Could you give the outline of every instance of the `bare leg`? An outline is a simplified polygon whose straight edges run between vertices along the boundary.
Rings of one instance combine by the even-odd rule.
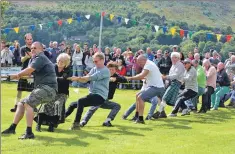
[[[14,124],[18,124],[22,118],[23,118],[25,109],[22,103],[18,103],[18,105],[14,118],[13,122]]]
[[[33,108],[27,104],[25,104],[26,113],[27,127],[32,127],[33,120],[34,116]]]
[[[142,100],[140,96],[138,96],[137,100],[138,98],[138,102],[139,106],[138,104],[139,109],[138,112],[139,112],[139,116],[143,116],[144,108],[145,105],[143,100]]]

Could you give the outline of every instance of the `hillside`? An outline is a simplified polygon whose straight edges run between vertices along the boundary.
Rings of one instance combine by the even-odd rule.
[[[165,16],[167,21],[179,21],[186,22],[190,25],[205,24],[208,26],[215,27],[231,26],[235,30],[235,1],[227,1],[229,0],[220,1],[206,1],[205,2],[199,1],[188,1],[190,2],[184,1],[144,1],[140,2],[130,1],[102,1],[98,2],[92,1],[82,1],[77,3],[72,9],[83,10],[88,12],[101,11],[107,11],[110,13],[127,16],[129,12],[132,14],[147,13],[147,12],[163,16]],[[21,5],[27,5],[34,6],[36,5],[45,9],[51,9],[49,8],[65,10],[69,4],[69,2],[63,5],[63,2],[41,1],[24,1],[18,0],[20,1],[12,1],[13,4]],[[124,8],[120,13],[119,8]],[[118,4],[118,10],[116,7]]]

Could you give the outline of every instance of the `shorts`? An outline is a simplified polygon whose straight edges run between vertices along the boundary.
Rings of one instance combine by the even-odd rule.
[[[52,102],[52,101],[56,99],[55,98],[57,94],[56,90],[47,85],[38,85],[29,95],[28,97],[24,98],[21,102],[22,104],[26,104],[25,103],[29,105],[33,108],[35,108],[40,104]]]
[[[160,99],[162,99],[163,96],[165,91],[164,87],[155,87],[151,86],[149,87],[148,87],[140,92],[139,95],[143,101],[148,102],[146,101],[151,101],[149,100],[156,96]]]

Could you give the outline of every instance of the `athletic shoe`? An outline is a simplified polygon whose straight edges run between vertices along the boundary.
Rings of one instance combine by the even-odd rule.
[[[178,114],[174,114],[172,113],[167,116],[172,117],[176,117],[177,115]]]
[[[152,117],[148,116],[144,119],[147,120],[151,120],[151,118]]]
[[[145,122],[141,120],[138,119],[134,122],[137,124],[145,124]]]
[[[15,130],[10,127],[9,128],[3,131],[2,134],[15,134],[16,133]]]
[[[85,121],[81,121],[83,122],[80,122],[80,127],[84,127],[87,123]]]
[[[159,118],[160,112],[158,111],[152,115],[152,118],[157,119]]]
[[[20,137],[17,139],[23,139],[21,140],[26,139],[34,139],[35,137],[33,133],[30,134],[26,133],[24,134]]]
[[[183,109],[182,112],[181,116],[190,115],[190,113],[187,109]]]
[[[104,122],[103,125],[103,126],[108,127],[113,127],[113,126],[109,120],[108,122]]]
[[[165,112],[166,111],[162,111],[159,116],[158,118],[167,118],[167,116]]]
[[[70,130],[80,130],[80,124],[78,122],[74,122],[70,128]]]
[[[131,120],[131,121],[135,121],[139,118],[134,116]]]
[[[123,113],[122,118],[124,120],[128,119],[127,118]]]

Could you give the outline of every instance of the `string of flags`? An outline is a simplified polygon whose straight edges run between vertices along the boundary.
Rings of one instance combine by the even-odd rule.
[[[133,25],[137,25],[137,23],[143,24],[147,26],[145,27],[148,29],[154,29],[155,32],[158,32],[161,28],[164,34],[170,30],[171,35],[174,36],[178,30],[181,38],[187,37],[185,38],[191,38],[194,32],[196,31],[185,30],[181,29],[171,28],[170,29],[166,26],[152,25],[152,24],[140,22],[133,19],[126,18],[112,14],[107,14],[106,12],[103,12],[99,13],[95,13],[95,15],[98,19],[100,16],[108,18],[110,21],[114,21],[114,18],[120,24],[123,20],[124,19],[125,24],[132,23]],[[34,31],[37,26],[37,28],[39,27],[41,31],[46,25],[46,27],[51,28],[55,22],[53,22],[49,21],[51,22],[45,23],[41,23],[37,25],[31,25],[18,27],[10,28],[5,28],[1,30],[6,34],[7,34],[12,30],[14,30],[16,34],[17,33],[22,29],[26,30],[29,29],[33,31]],[[65,24],[72,24],[73,21],[77,21],[79,23],[83,21],[84,19],[80,16],[79,16],[75,18],[69,18],[65,20],[61,20],[61,19],[57,21],[56,22],[59,25],[57,26],[62,26]],[[217,41],[219,42],[222,36],[222,34],[208,33],[206,35],[206,39],[209,40],[211,39],[213,35],[216,35]],[[226,40],[227,42],[231,41],[232,37],[232,35],[226,35]],[[90,14],[86,15],[85,16],[85,20],[89,20],[91,16]]]

